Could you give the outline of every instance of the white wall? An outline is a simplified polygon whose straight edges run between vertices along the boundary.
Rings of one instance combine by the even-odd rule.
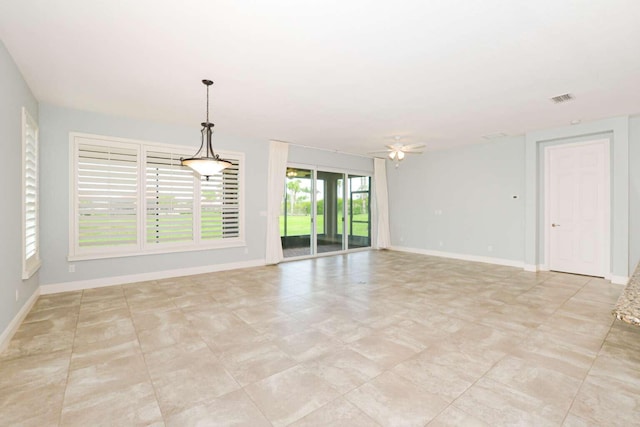
[[[640,261],[640,116],[630,117],[629,124],[629,173],[630,177],[629,188],[629,206],[630,210],[629,221],[629,265],[630,273],[633,272]]]
[[[215,150],[245,152],[245,227],[246,247],[103,259],[73,262],[76,273],[70,273],[67,259],[69,243],[69,132],[73,131],[140,140],[185,145],[196,151],[200,143],[200,127],[198,121],[192,126],[182,126],[138,120],[64,108],[43,104],[40,108],[40,122],[43,160],[41,165],[42,187],[41,209],[43,213],[42,218],[42,254],[43,262],[40,279],[42,285],[58,284],[105,279],[111,277],[147,274],[156,272],[258,261],[264,260],[266,219],[261,212],[266,210],[266,187],[268,140],[258,141],[234,138],[218,131],[214,135],[213,145]]]
[[[541,154],[545,146],[607,137],[611,140],[611,201],[612,205],[611,272],[615,280],[621,280],[631,275],[640,260],[640,116],[613,118],[583,123],[579,125],[530,132],[521,137],[507,138],[484,144],[425,153],[421,156],[407,156],[398,169],[388,169],[392,244],[396,246],[427,251],[440,251],[457,255],[494,258],[519,262],[526,266],[540,267],[544,260],[544,235],[540,217],[544,213]]]
[[[329,170],[335,170],[356,171],[373,175],[373,159],[368,157],[347,154],[345,153],[335,152],[307,147],[299,146],[291,144],[289,150],[288,162],[302,164],[312,166],[316,166],[320,169]]]
[[[524,137],[502,139],[495,142],[437,151],[428,151],[420,155],[408,155],[396,169],[389,162],[388,177],[392,246],[442,252],[459,255],[494,258],[508,261],[521,262],[524,256],[524,203]]]
[[[36,122],[38,118],[38,104],[21,74],[3,43],[0,40],[0,147],[3,157],[3,163],[0,169],[0,194],[3,205],[0,224],[1,229],[0,244],[0,333],[6,330],[10,323],[38,287],[38,272],[27,281],[22,281],[22,197],[21,193],[22,165],[22,123],[21,108],[25,106]],[[20,295],[16,302],[16,290]]]

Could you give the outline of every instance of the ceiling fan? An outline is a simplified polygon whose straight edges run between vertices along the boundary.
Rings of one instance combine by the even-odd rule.
[[[394,137],[395,143],[386,145],[386,150],[370,152],[372,154],[386,153],[390,160],[395,161],[396,169],[398,166],[400,161],[404,159],[406,154],[420,154],[423,152],[423,148],[427,145],[423,144],[402,144],[400,141],[402,137],[398,136]]]

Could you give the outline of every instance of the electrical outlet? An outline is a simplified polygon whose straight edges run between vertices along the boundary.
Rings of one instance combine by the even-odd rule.
[[[487,250],[488,252],[492,252],[493,248],[490,244],[488,247],[487,245]]]
[[[249,249],[245,247],[244,250],[244,254],[248,254],[249,253]]]
[[[439,241],[439,246],[442,247],[443,246],[443,242],[441,241]]]
[[[20,290],[16,289],[15,293],[15,297],[16,303],[19,299],[19,291]]]
[[[68,269],[69,273],[75,273],[76,269],[75,271],[75,264],[69,264]]]

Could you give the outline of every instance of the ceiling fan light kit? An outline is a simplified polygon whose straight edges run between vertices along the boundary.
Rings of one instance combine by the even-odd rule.
[[[382,151],[372,152],[369,154],[385,153],[391,161],[395,162],[396,169],[399,165],[399,162],[403,160],[407,154],[421,154],[425,144],[402,144],[398,141],[402,138],[397,136],[394,138],[396,141],[396,143],[392,145],[386,145],[386,150]]]
[[[201,144],[199,150],[190,158],[181,158],[181,165],[189,167],[201,176],[204,176],[208,182],[210,177],[231,166],[230,162],[219,157],[214,151],[212,147],[212,137],[214,124],[209,121],[209,87],[214,83],[210,80],[201,80],[207,89],[207,98],[206,121],[201,124]]]

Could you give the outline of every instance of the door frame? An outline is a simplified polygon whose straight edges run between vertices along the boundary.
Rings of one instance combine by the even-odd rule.
[[[555,150],[582,146],[600,144],[604,146],[604,159],[603,164],[604,168],[603,197],[604,202],[603,205],[602,242],[604,246],[602,254],[602,263],[601,267],[603,276],[607,280],[611,279],[611,212],[612,208],[611,193],[611,146],[609,138],[599,138],[594,140],[545,146],[544,151],[544,239],[544,257],[543,270],[550,271],[550,256],[551,252],[550,247],[551,220],[550,205],[550,183],[551,179],[550,160],[551,152]]]

